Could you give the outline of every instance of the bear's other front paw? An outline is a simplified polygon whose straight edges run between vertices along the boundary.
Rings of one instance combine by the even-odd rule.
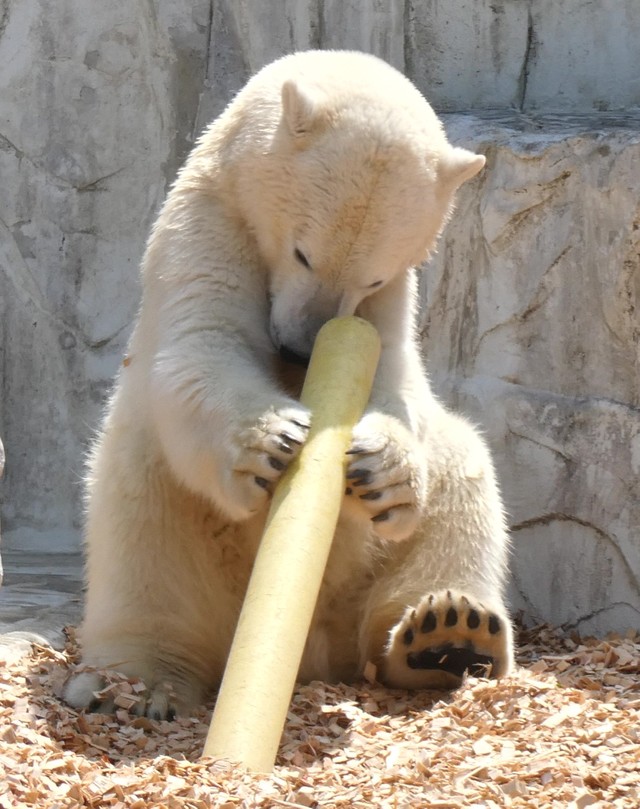
[[[379,414],[372,414],[364,417],[354,429],[347,470],[346,496],[371,523],[375,533],[383,539],[398,541],[408,538],[417,529],[423,506],[425,483],[425,472],[415,451],[415,443],[407,429],[394,419]]]
[[[408,608],[398,625],[393,629],[385,655],[382,676],[383,681],[393,687],[450,689],[459,686],[466,671],[472,676],[499,677],[509,672],[512,657],[510,624],[506,613],[488,609],[476,599],[455,591],[447,590],[426,596],[416,608]]]
[[[272,410],[260,417],[254,425],[242,431],[239,438],[240,449],[232,470],[233,486],[238,516],[248,517],[263,508],[271,495],[275,486],[286,469],[299,452],[307,437],[310,423],[310,413],[300,406]]]
[[[200,701],[200,693],[197,687],[190,692],[182,688],[179,695],[168,681],[148,689],[137,677],[132,680],[115,672],[104,673],[94,670],[85,670],[72,674],[65,684],[62,695],[64,700],[75,709],[96,713],[112,714],[119,708],[123,708],[138,716],[145,716],[157,720],[172,720],[177,716],[186,716]]]

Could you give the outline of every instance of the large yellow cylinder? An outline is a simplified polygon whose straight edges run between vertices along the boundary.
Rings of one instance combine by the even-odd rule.
[[[306,443],[277,486],[235,634],[203,753],[236,761],[257,772],[269,772],[273,767],[339,514],[345,486],[346,452],[350,444],[352,431],[367,404],[380,353],[380,339],[374,327],[362,319],[349,316],[327,321],[317,336],[300,400],[312,413],[311,426]]]

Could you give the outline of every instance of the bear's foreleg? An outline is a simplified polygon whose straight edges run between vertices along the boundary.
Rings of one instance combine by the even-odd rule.
[[[221,300],[221,280],[214,277],[201,280],[196,294],[187,281],[170,299],[163,311],[159,331],[163,336],[152,357],[150,381],[153,423],[165,456],[176,478],[191,490],[213,502],[221,512],[234,521],[244,521],[265,508],[276,483],[306,439],[309,423],[308,410],[285,394],[269,372],[274,350],[268,336],[266,316],[247,291],[245,301],[237,290],[229,289]]]
[[[433,399],[423,368],[414,326],[417,305],[416,276],[412,270],[394,279],[385,289],[362,304],[362,314],[376,326],[381,337],[382,351],[367,411],[355,428],[348,461],[345,509],[352,517],[368,522],[370,528],[378,538],[395,542],[403,541],[415,534],[423,515],[428,484],[430,457],[423,446],[430,412],[438,406]]]
[[[424,448],[428,455],[430,475],[424,510],[416,533],[403,544],[391,546],[382,572],[372,586],[366,606],[361,636],[361,661],[371,660],[377,664],[380,678],[390,686],[413,688],[449,688],[459,684],[465,671],[477,675],[498,677],[508,673],[513,665],[513,633],[504,599],[508,544],[502,507],[489,455],[483,442],[470,425],[438,407],[431,417]]]

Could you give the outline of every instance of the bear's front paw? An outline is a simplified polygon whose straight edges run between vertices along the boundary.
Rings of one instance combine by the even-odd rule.
[[[416,441],[405,427],[396,420],[381,414],[374,413],[364,417],[354,429],[351,447],[348,452],[347,483],[346,493],[352,509],[355,505],[362,515],[370,521],[375,533],[383,539],[398,541],[408,538],[417,528],[423,508],[426,472],[415,447]]]
[[[308,434],[311,414],[305,409],[299,406],[269,411],[258,419],[254,425],[242,431],[239,438],[240,450],[233,468],[233,485],[238,516],[248,517],[263,508],[280,478],[291,462],[296,457]]]
[[[508,673],[512,665],[512,632],[508,616],[502,609],[489,609],[472,597],[448,589],[426,596],[416,608],[408,608],[401,620],[392,631],[385,655],[381,677],[390,687],[452,689],[459,685],[465,672],[475,676],[498,677]]]
[[[145,715],[154,720],[172,720],[177,716],[188,716],[196,705],[202,701],[201,688],[196,685],[190,686],[182,681],[179,686],[168,681],[157,684],[151,688],[146,688],[143,682],[138,677],[129,678],[116,672],[89,669],[84,671],[80,670],[70,676],[63,689],[63,699],[76,710],[84,710],[95,713],[112,714],[120,707],[138,716]]]

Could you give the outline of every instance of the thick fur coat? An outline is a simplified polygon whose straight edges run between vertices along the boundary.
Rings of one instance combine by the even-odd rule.
[[[151,233],[142,267],[143,298],[140,312],[90,465],[86,535],[88,593],[81,635],[84,663],[93,668],[112,668],[144,680],[148,689],[142,708],[152,717],[187,711],[219,684],[274,485],[304,441],[311,415],[296,398],[315,335],[327,318],[355,313],[375,324],[382,338],[382,354],[368,410],[354,431],[343,507],[299,677],[351,680],[372,660],[382,680],[395,687],[455,686],[465,669],[500,676],[512,665],[512,633],[504,602],[508,542],[491,460],[482,439],[467,422],[445,410],[431,393],[416,340],[416,267],[427,258],[452,211],[455,189],[482,169],[485,158],[451,146],[434,112],[416,88],[398,72],[373,56],[350,52],[307,52],[285,57],[260,71],[203,134],[177,179]],[[67,683],[66,698],[76,707],[95,707],[101,673],[82,669]]]

